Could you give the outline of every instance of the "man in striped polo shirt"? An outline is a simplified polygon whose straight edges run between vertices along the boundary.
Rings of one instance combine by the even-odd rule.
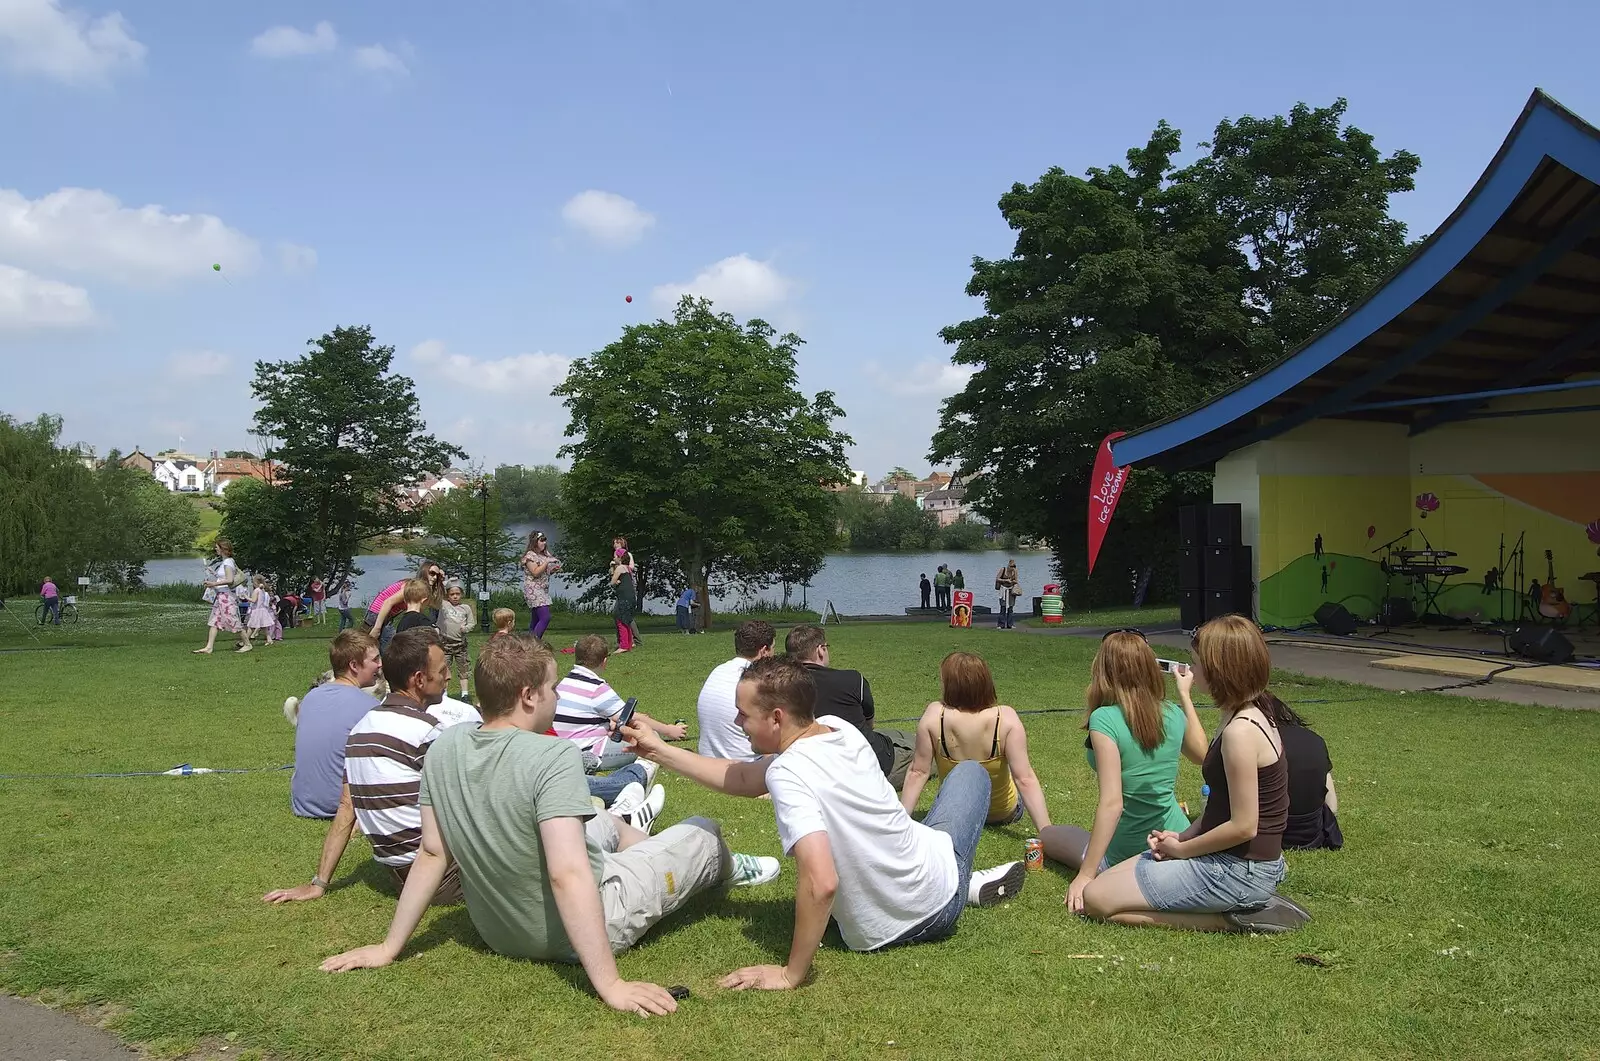
[[[392,691],[389,697],[372,709],[351,729],[345,750],[346,784],[341,804],[325,840],[317,871],[309,884],[268,893],[263,900],[274,903],[320,898],[326,891],[356,825],[371,841],[375,859],[390,868],[402,888],[422,837],[418,797],[422,766],[428,749],[442,731],[458,723],[480,724],[479,712],[460,702],[444,703],[449,669],[437,630],[422,626],[396,635],[382,655],[383,674]],[[459,903],[461,895],[456,869],[452,866],[433,900],[438,904]]]
[[[582,754],[587,772],[616,770],[635,762],[636,757],[610,736],[611,722],[624,706],[624,701],[602,676],[609,654],[609,646],[606,640],[596,635],[587,635],[577,642],[574,651],[574,666],[556,687],[557,700],[553,734],[576,744]],[[652,728],[667,741],[682,740],[688,731],[685,725],[667,724],[651,721]]]

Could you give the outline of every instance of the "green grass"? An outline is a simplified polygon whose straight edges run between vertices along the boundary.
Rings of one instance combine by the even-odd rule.
[[[1467,1058],[1595,1056],[1599,892],[1591,854],[1593,771],[1600,716],[1285,679],[1277,689],[1312,717],[1333,748],[1347,850],[1291,856],[1287,887],[1317,918],[1293,937],[1206,936],[1094,925],[1065,914],[1066,875],[1052,868],[1033,875],[1017,901],[965,915],[953,940],[874,955],[848,954],[832,936],[817,960],[815,982],[792,994],[731,994],[715,989],[715,978],[738,965],[784,960],[792,916],[792,863],[777,883],[713,898],[662,927],[619,963],[624,976],[690,986],[695,996],[677,1016],[643,1022],[605,1011],[576,970],[505,960],[482,949],[463,908],[430,912],[401,962],[383,972],[326,976],[315,968],[325,955],[381,938],[393,909],[393,892],[356,841],[327,899],[284,909],[261,905],[260,894],[311,874],[324,826],[291,818],[286,798],[292,737],[278,706],[325,665],[325,627],[245,656],[195,657],[202,611],[113,604],[78,632],[47,633],[52,652],[0,624],[1,774],[160,770],[181,762],[259,772],[179,778],[0,780],[8,821],[0,859],[0,987],[64,1002],[112,1005],[121,1034],[173,1054],[215,1036],[283,1058],[489,1058],[579,1056],[634,1058],[1124,1057]],[[913,718],[936,691],[937,661],[953,647],[976,647],[992,662],[1004,699],[1021,709],[1077,708],[1094,642],[919,624],[845,624],[828,632],[838,663],[868,672],[884,719]],[[700,680],[731,648],[726,633],[696,638],[657,636],[610,668],[614,684],[660,717],[691,717]],[[1027,716],[1032,752],[1056,821],[1087,824],[1095,798],[1076,710]],[[778,854],[770,804],[717,796],[672,779],[664,824],[698,812],[720,818],[736,850]],[[1028,824],[984,832],[979,863],[1020,858]],[[1180,793],[1194,799],[1199,777],[1186,763]],[[1303,952],[1331,961],[1326,970],[1296,963]]]
[[[1180,621],[1177,606],[1163,605],[1152,605],[1140,608],[1112,608],[1070,611],[1064,613],[1062,624],[1046,624],[1041,617],[1033,616],[1018,619],[1018,626],[1047,628],[1053,625],[1098,628],[1137,627],[1148,630],[1174,626]]]

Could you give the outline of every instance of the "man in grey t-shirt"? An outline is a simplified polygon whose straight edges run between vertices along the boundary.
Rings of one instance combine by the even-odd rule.
[[[291,806],[295,816],[332,820],[339,807],[345,771],[345,745],[352,727],[379,702],[363,690],[375,681],[381,664],[376,642],[370,635],[347,629],[339,633],[330,644],[329,657],[334,679],[311,690],[300,703],[296,723],[294,771],[291,782]]]
[[[674,1012],[676,1001],[658,985],[620,980],[613,959],[694,894],[722,883],[757,885],[778,876],[778,860],[730,854],[714,821],[693,817],[651,838],[592,805],[577,745],[544,734],[555,716],[556,665],[550,650],[529,635],[511,635],[491,640],[481,652],[474,675],[484,726],[449,729],[433,742],[423,767],[420,796],[423,837],[385,942],[336,955],[321,965],[331,973],[392,963],[410,937],[452,860],[458,865],[469,914],[484,943],[501,955],[581,963],[602,1000],[619,1011],[644,1015]]]

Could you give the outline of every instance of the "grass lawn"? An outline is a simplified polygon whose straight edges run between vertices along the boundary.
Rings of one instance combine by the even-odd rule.
[[[1311,716],[1333,747],[1347,850],[1292,856],[1286,889],[1318,918],[1292,937],[1208,936],[1092,925],[1063,912],[1067,875],[1048,867],[1011,904],[966,914],[953,940],[874,955],[848,954],[831,934],[803,991],[781,994],[721,993],[713,981],[735,966],[785,960],[791,923],[792,863],[776,883],[708,899],[619,961],[623,976],[689,986],[695,995],[675,1017],[645,1021],[610,1013],[589,993],[582,971],[501,959],[481,948],[463,907],[430,912],[401,962],[381,972],[326,976],[315,967],[327,954],[382,938],[394,894],[357,840],[325,900],[281,909],[262,905],[262,892],[309,879],[325,827],[290,817],[287,798],[292,738],[279,704],[326,664],[323,631],[294,631],[287,645],[240,656],[194,657],[204,613],[195,607],[120,604],[87,614],[77,630],[26,636],[0,613],[0,774],[162,770],[181,763],[258,772],[189,777],[0,779],[9,824],[0,861],[0,987],[65,1003],[110,1003],[121,1034],[174,1054],[218,1036],[240,1057],[257,1050],[282,1058],[794,1058],[981,1057],[1595,1057],[1599,887],[1588,852],[1599,715],[1284,679],[1277,690]],[[937,661],[955,646],[978,648],[992,662],[1004,699],[1020,709],[1078,708],[1093,642],[919,624],[848,624],[828,630],[837,663],[867,671],[884,720],[913,718],[936,692]],[[689,717],[704,673],[731,652],[726,632],[691,639],[662,632],[611,667],[611,680],[661,718]],[[1027,716],[1032,750],[1056,821],[1087,824],[1095,798],[1076,710]],[[778,854],[769,804],[714,795],[672,779],[663,825],[697,812],[720,818],[735,850]],[[979,864],[1020,858],[1029,824],[985,831]],[[1200,779],[1186,763],[1180,794],[1195,800]],[[586,620],[564,616],[558,635],[574,634]],[[1309,952],[1331,963],[1320,969],[1294,960]]]

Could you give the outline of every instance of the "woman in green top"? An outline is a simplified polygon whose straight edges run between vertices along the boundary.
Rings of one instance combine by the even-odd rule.
[[[1086,745],[1089,764],[1098,776],[1099,799],[1091,832],[1075,826],[1055,826],[1039,830],[1046,856],[1078,870],[1064,901],[1073,912],[1082,912],[1084,891],[1103,869],[1146,851],[1148,834],[1156,830],[1184,831],[1190,825],[1175,796],[1180,753],[1199,765],[1207,752],[1206,736],[1191,699],[1192,673],[1184,664],[1173,669],[1179,704],[1164,700],[1166,690],[1160,663],[1141,632],[1123,629],[1107,634],[1094,660],[1086,696]]]

